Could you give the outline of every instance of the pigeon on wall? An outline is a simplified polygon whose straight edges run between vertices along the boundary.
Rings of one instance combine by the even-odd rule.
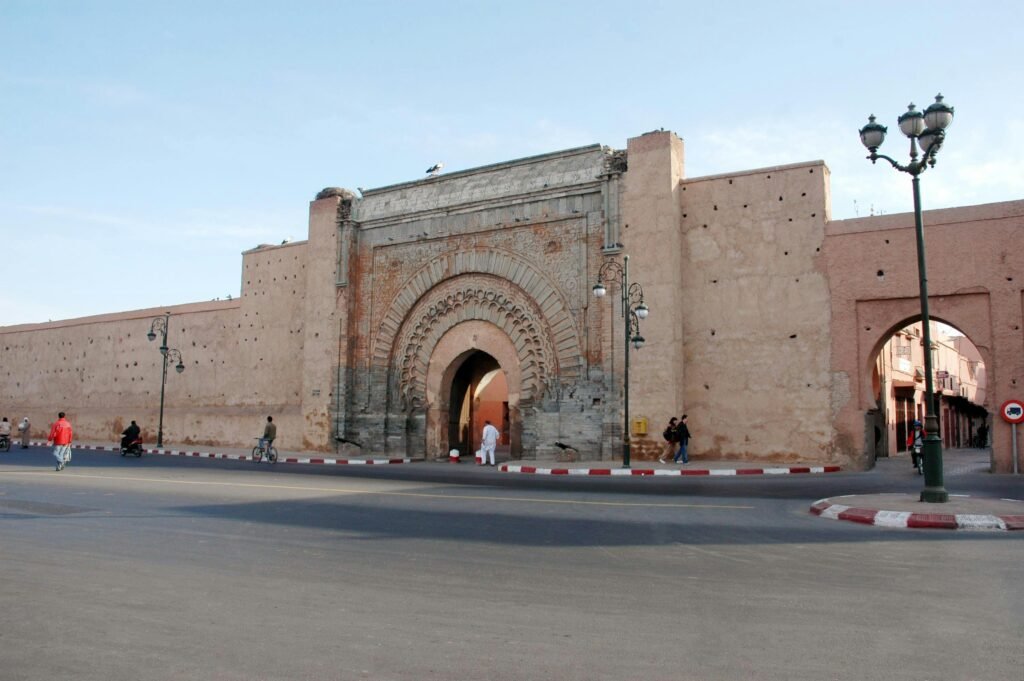
[[[436,175],[443,169],[444,165],[442,162],[437,162],[426,171],[426,174],[431,177]]]

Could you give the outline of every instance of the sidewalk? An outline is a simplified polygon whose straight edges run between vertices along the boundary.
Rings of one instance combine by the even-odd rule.
[[[691,459],[690,463],[685,465],[653,461],[634,461],[631,468],[622,468],[619,460],[560,462],[536,462],[506,461],[498,464],[497,469],[503,473],[543,475],[624,476],[739,476],[762,475],[813,474],[841,472],[841,467],[804,464],[768,466],[742,461],[712,461]],[[448,459],[431,460],[393,457],[360,456],[356,447],[344,446],[353,451],[353,455],[339,458],[301,452],[279,450],[279,464],[350,465],[386,465],[420,463],[432,463],[450,464]],[[145,448],[143,454],[247,461],[252,460],[251,449],[224,447],[199,448],[179,445],[169,445],[161,448]],[[119,452],[117,443],[80,442],[75,441],[72,449]],[[473,457],[463,457],[458,465],[472,467],[476,465]],[[32,446],[45,446],[44,441],[32,441]]]
[[[194,446],[170,445],[162,448],[144,448],[143,453],[147,455],[175,456],[246,461],[253,460],[252,449],[221,447],[198,449]],[[362,457],[358,456],[346,458],[311,456],[304,452],[293,452],[278,450],[279,459],[277,463],[298,464],[347,465],[380,465],[410,463],[411,458]],[[119,443],[103,443],[75,441],[72,445],[72,450],[79,449],[101,451],[109,451],[114,454],[119,454]],[[33,446],[42,447],[46,445],[45,441],[33,441],[29,442]]]

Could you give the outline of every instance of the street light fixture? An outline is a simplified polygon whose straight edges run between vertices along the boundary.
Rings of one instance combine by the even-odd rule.
[[[157,446],[162,448],[164,406],[165,398],[165,389],[168,365],[168,361],[176,361],[175,369],[180,375],[185,369],[180,351],[176,349],[169,349],[167,339],[170,313],[165,313],[164,317],[157,317],[152,320],[150,330],[147,334],[148,340],[152,342],[156,339],[158,333],[162,333],[162,341],[159,350],[163,356],[159,419]]]
[[[645,343],[645,339],[639,334],[640,320],[647,318],[650,310],[644,302],[643,288],[637,283],[628,283],[628,264],[629,256],[625,254],[622,265],[612,260],[606,261],[599,269],[597,282],[593,288],[594,297],[602,298],[608,293],[604,282],[617,283],[621,293],[621,312],[624,322],[625,339],[624,352],[624,418],[622,452],[622,468],[630,468],[630,456],[631,450],[629,412],[629,346],[631,342],[638,351]]]
[[[900,129],[910,140],[910,161],[906,166],[885,155],[876,152],[884,141],[887,128],[875,122],[875,115],[869,116],[869,122],[859,131],[861,140],[870,153],[867,158],[874,163],[880,158],[889,162],[896,170],[910,174],[912,179],[923,334],[926,388],[925,405],[924,475],[926,484],[919,497],[922,502],[943,503],[948,501],[948,494],[944,487],[942,449],[933,382],[933,367],[925,256],[925,248],[920,194],[919,177],[927,168],[935,166],[937,154],[945,138],[945,130],[953,121],[954,109],[943,102],[943,96],[939,94],[934,102],[923,112],[917,111],[914,104],[910,104],[907,111],[897,119]],[[917,150],[920,146],[921,158]]]

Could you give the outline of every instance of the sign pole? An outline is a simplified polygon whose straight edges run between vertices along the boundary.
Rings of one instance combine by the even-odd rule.
[[[1019,475],[1018,454],[1017,425],[1016,423],[1012,423],[1012,441],[1013,463],[1013,471],[1014,475]]]

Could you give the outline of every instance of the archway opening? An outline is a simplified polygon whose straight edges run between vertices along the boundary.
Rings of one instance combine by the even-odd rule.
[[[501,433],[497,452],[507,455],[511,437],[509,394],[507,379],[497,360],[486,352],[477,350],[470,353],[464,358],[453,376],[449,396],[449,411],[448,436],[449,448],[458,449],[462,455],[471,454],[479,449],[481,434],[485,422],[490,421]]]
[[[921,320],[912,318],[903,322],[886,335],[871,359],[871,387],[874,406],[868,411],[866,432],[868,453],[873,450],[876,458],[906,455],[914,421],[924,421],[926,396],[925,353]],[[991,425],[987,409],[987,375],[982,353],[964,333],[946,322],[932,320],[931,331],[932,379],[943,449],[987,447]]]

